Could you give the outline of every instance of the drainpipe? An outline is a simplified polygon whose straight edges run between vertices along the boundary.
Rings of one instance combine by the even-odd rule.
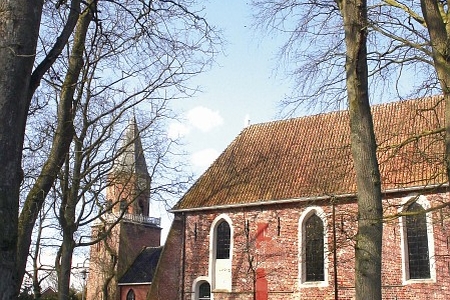
[[[333,197],[331,198],[332,210],[333,230],[333,258],[334,264],[333,262],[334,278],[334,300],[338,300],[338,278],[337,257],[337,246],[336,225],[336,219],[335,202],[335,198]]]

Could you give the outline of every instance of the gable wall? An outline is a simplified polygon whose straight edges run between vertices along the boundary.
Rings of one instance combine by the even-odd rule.
[[[148,300],[159,299],[180,299],[181,289],[181,282],[183,266],[182,265],[182,256],[183,232],[184,224],[183,219],[179,216],[175,216],[165,243],[161,253],[160,257],[147,298]]]
[[[315,202],[242,208],[216,211],[190,212],[186,214],[186,230],[184,288],[184,299],[192,299],[192,288],[196,278],[205,277],[211,282],[210,253],[210,229],[213,222],[220,214],[225,214],[231,219],[233,231],[232,268],[232,292],[213,291],[214,299],[252,299],[255,286],[258,291],[255,299],[335,299],[334,250],[336,248],[337,265],[338,299],[353,299],[354,291],[354,259],[353,238],[356,231],[356,204],[352,202],[338,203],[335,208],[336,247],[333,237],[333,206],[326,202]],[[450,299],[449,252],[448,244],[450,211],[433,211],[433,229],[436,254],[436,268],[437,278],[435,283],[403,284],[400,224],[398,217],[384,221],[383,270],[383,299]],[[299,218],[310,205],[320,207],[326,215],[327,224],[328,260],[328,283],[321,287],[304,287],[300,285],[299,276]],[[396,214],[402,198],[385,198],[386,207],[385,216]],[[427,195],[428,200],[435,206],[441,204],[445,195]],[[252,260],[253,268],[248,264]],[[247,221],[249,233],[247,238]]]
[[[160,246],[160,240],[161,228],[155,226],[143,224],[139,224],[128,222],[121,222],[120,226],[121,226],[120,242],[118,246],[118,254],[119,258],[118,267],[118,278],[121,277],[137,257],[144,247],[156,247]]]

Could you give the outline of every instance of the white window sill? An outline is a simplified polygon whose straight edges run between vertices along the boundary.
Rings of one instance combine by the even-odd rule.
[[[326,287],[328,286],[328,282],[326,281],[316,281],[312,282],[313,281],[309,282],[304,282],[300,284],[300,288],[313,288],[322,287]]]

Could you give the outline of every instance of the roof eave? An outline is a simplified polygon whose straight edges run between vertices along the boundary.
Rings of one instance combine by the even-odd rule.
[[[195,211],[216,210],[220,210],[233,208],[248,207],[267,205],[283,204],[304,202],[319,201],[328,200],[333,198],[335,199],[352,198],[356,198],[356,193],[349,193],[347,194],[334,195],[330,195],[311,197],[304,197],[288,199],[270,200],[259,201],[248,203],[240,203],[223,205],[219,205],[204,207],[200,207],[180,209],[172,209],[168,212],[174,213],[191,212]],[[391,194],[398,193],[413,192],[421,190],[427,190],[439,188],[449,187],[449,183],[442,183],[444,184],[439,184],[401,188],[390,189],[382,191],[383,194]]]
[[[153,282],[146,282],[132,283],[128,283],[124,282],[126,283],[118,283],[119,286],[123,286],[136,285],[149,285]]]

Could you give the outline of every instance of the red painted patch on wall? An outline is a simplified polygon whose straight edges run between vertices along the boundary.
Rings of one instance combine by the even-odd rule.
[[[256,300],[268,300],[268,282],[266,277],[265,270],[264,268],[258,268],[256,271]]]
[[[270,241],[271,239],[271,238],[266,236],[266,232],[269,225],[268,223],[258,223],[257,226],[257,231],[256,235],[257,247],[258,249],[260,247],[260,243],[266,241]]]

